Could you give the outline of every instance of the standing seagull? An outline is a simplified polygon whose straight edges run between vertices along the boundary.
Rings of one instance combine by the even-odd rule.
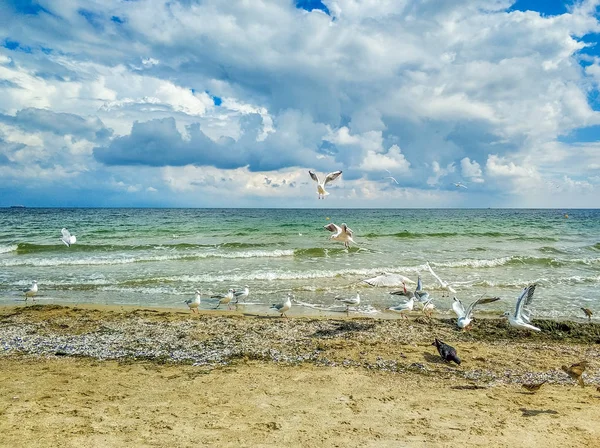
[[[72,246],[71,245],[76,243],[76,237],[75,235],[71,235],[68,229],[64,228],[63,227],[61,231],[62,235],[61,241],[68,247]]]
[[[523,310],[524,306],[529,305],[533,299],[534,291],[535,293],[536,284],[531,284],[525,288],[517,300],[514,314],[512,316],[509,311],[505,312],[504,316],[508,317],[509,323],[512,326],[516,328],[537,331],[541,331],[541,329],[528,323],[530,317],[523,314]]]
[[[249,294],[249,289],[248,285],[244,285],[244,290],[235,292],[234,295],[236,304],[240,301],[238,300],[243,300],[247,298]]]
[[[459,365],[461,364],[461,360],[457,355],[456,349],[449,345],[435,338],[434,342],[431,344],[436,346],[439,354],[444,361],[448,362],[452,361]]]
[[[469,305],[466,311],[461,301],[455,297],[453,300],[452,308],[458,317],[457,323],[458,327],[462,329],[466,329],[470,328],[472,322],[473,316],[473,311],[476,306],[482,304],[491,303],[500,300],[500,297],[488,298],[480,298]]]
[[[339,301],[345,304],[346,306],[346,312],[349,313],[349,307],[352,305],[357,307],[360,303],[360,296],[358,291],[354,297],[347,298],[343,297],[335,297],[335,300]]]
[[[286,298],[282,303],[274,304],[270,307],[270,309],[274,309],[278,312],[280,313],[280,317],[288,317],[284,314],[290,310],[292,305],[291,300],[294,297],[292,293],[288,293]]]
[[[25,296],[25,300],[26,302],[29,297],[31,297],[34,302],[36,300],[34,298],[38,291],[38,288],[37,281],[33,281],[32,286],[23,290],[23,292]]]
[[[229,289],[227,293],[225,294],[219,294],[211,296],[211,298],[216,298],[220,299],[215,309],[219,308],[220,304],[226,304],[228,305],[228,309],[231,309],[230,302],[233,298],[233,295],[235,291],[234,289]]]
[[[434,272],[428,262],[427,261],[426,265],[431,274],[435,277],[440,284],[442,288],[443,289],[451,292],[456,295],[456,292],[448,283],[444,281],[436,274]],[[443,293],[441,297],[444,297]]]
[[[342,174],[342,170],[329,173],[325,178],[324,182],[320,182],[319,177],[312,170],[308,170],[311,177],[317,184],[318,199],[324,199],[329,193],[325,190],[325,186],[330,182],[334,181],[336,179]]]
[[[402,318],[407,318],[405,314],[407,312],[413,311],[414,307],[415,296],[413,292],[409,292],[405,294],[409,297],[408,301],[392,307],[388,308],[388,311],[390,311],[401,314]]]
[[[353,231],[344,223],[341,224],[341,227],[333,223],[331,223],[323,227],[333,233],[330,238],[330,239],[343,242],[345,247],[348,248],[351,242],[354,243],[353,238],[352,240]]]
[[[189,306],[191,312],[195,312],[198,313],[198,308],[201,302],[201,295],[200,291],[196,290],[194,299],[189,299],[184,302]]]

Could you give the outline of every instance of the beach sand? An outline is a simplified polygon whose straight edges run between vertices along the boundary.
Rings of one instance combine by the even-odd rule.
[[[478,319],[472,332],[456,331],[452,320],[415,318],[406,320],[307,318],[287,319],[254,317],[225,312],[194,315],[171,311],[91,307],[32,306],[0,308],[0,386],[0,445],[36,447],[137,446],[282,446],[533,447],[600,447],[600,373],[597,360],[600,353],[600,325],[534,321],[546,331],[532,335],[511,331],[501,319]],[[442,363],[431,345],[434,334],[456,347],[464,362],[459,366]],[[584,359],[591,363],[585,374],[586,388],[578,387],[559,367]],[[529,393],[520,385],[541,380],[548,381],[537,393]],[[171,358],[158,348],[166,346]]]

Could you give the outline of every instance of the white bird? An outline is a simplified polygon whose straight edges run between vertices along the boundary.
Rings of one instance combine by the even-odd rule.
[[[191,312],[195,312],[198,313],[198,309],[201,302],[201,292],[197,290],[196,289],[194,299],[189,299],[184,302],[188,305],[189,309],[190,308]]]
[[[355,243],[352,238],[353,232],[345,223],[341,223],[341,227],[333,223],[331,223],[323,227],[333,233],[329,239],[343,242],[345,247],[348,248],[351,242]]]
[[[38,288],[37,281],[33,281],[32,286],[23,290],[23,292],[25,296],[25,300],[27,300],[30,296],[35,302],[34,298],[38,291]]]
[[[390,173],[390,176],[385,177],[385,179],[390,179],[395,182],[395,183],[399,185],[399,182],[392,176],[391,176],[391,172],[389,170],[385,169],[385,170],[389,175]]]
[[[400,274],[386,273],[382,273],[375,277],[368,279],[362,281],[374,287],[397,287],[402,286],[406,283],[415,283],[407,277]]]
[[[514,314],[512,316],[509,311],[505,312],[504,314],[508,319],[510,325],[516,328],[537,331],[541,331],[541,329],[530,324],[530,317],[525,315],[523,310],[524,306],[529,305],[532,301],[536,286],[536,284],[532,284],[523,289],[521,294],[517,300]]]
[[[456,292],[448,283],[444,281],[437,275],[434,272],[430,266],[428,262],[427,261],[426,265],[431,274],[435,277],[440,284],[443,290],[449,291],[455,294],[456,294]],[[444,297],[444,295],[441,296]]]
[[[457,183],[453,183],[455,187],[460,188],[462,188],[467,189],[467,185],[466,187],[463,183],[459,182],[455,182]]]
[[[351,305],[354,306],[358,306],[360,303],[360,296],[358,291],[355,296],[347,298],[343,297],[335,297],[335,300],[339,301],[345,304],[346,306],[346,312],[349,313],[349,308]]]
[[[76,237],[75,235],[71,235],[69,231],[65,228],[62,228],[61,232],[62,236],[61,240],[66,246],[70,247],[71,245],[76,243]]]
[[[465,309],[461,301],[454,296],[452,307],[454,311],[458,317],[457,322],[457,326],[462,329],[469,329],[473,318],[473,314],[474,308],[478,305],[495,302],[501,299],[499,297],[487,298],[482,297],[475,301],[470,304],[466,310]]]
[[[393,312],[398,313],[404,318],[406,318],[406,315],[404,313],[408,312],[413,311],[414,307],[414,296],[412,296],[407,302],[399,304],[399,305],[388,308],[388,310]]]
[[[236,298],[235,303],[237,303],[241,300],[242,300],[246,299],[249,295],[249,289],[248,285],[245,285],[243,290],[241,291],[236,291],[234,294],[235,300]]]
[[[292,304],[291,299],[295,296],[291,293],[288,293],[286,298],[284,299],[282,303],[274,304],[269,308],[271,309],[275,309],[276,311],[280,313],[280,317],[288,317],[284,314],[291,309]]]
[[[430,318],[432,314],[435,308],[436,308],[434,303],[433,302],[433,298],[429,298],[428,300],[423,303],[422,304],[422,312]]]
[[[211,296],[211,298],[217,298],[220,300],[215,308],[216,310],[222,304],[226,304],[228,305],[228,309],[231,309],[230,305],[230,301],[233,299],[233,295],[235,291],[234,289],[229,289],[227,293],[225,294],[219,294]]]
[[[324,199],[329,193],[325,190],[325,186],[336,179],[342,174],[342,170],[329,173],[325,178],[325,179],[322,183],[318,177],[312,170],[308,170],[311,177],[317,184],[318,199]]]

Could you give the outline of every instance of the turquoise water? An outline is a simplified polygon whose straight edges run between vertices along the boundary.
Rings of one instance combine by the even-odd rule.
[[[39,303],[84,303],[176,307],[186,309],[183,300],[193,297],[195,288],[203,291],[202,309],[216,305],[205,295],[248,285],[252,293],[240,310],[260,313],[291,290],[301,302],[332,312],[342,309],[332,300],[335,295],[350,295],[357,290],[361,293],[360,313],[376,315],[383,309],[400,301],[386,294],[390,288],[373,288],[360,281],[383,272],[403,274],[414,279],[421,273],[425,287],[436,299],[436,305],[441,312],[447,312],[452,304],[425,266],[427,260],[439,276],[453,285],[460,299],[467,302],[483,294],[500,296],[503,300],[489,306],[494,310],[511,309],[522,287],[531,282],[539,283],[532,309],[538,317],[582,317],[580,306],[595,308],[600,299],[600,210],[568,210],[568,220],[560,210],[456,210],[190,209],[0,209],[0,304],[13,304],[23,299],[19,291],[37,280],[39,285]],[[322,227],[330,222],[347,224],[354,232],[357,245],[346,251],[341,243],[329,240],[329,232]],[[60,241],[60,229],[66,227],[77,236],[77,243],[69,248]],[[315,312],[308,306],[294,306],[293,313]]]

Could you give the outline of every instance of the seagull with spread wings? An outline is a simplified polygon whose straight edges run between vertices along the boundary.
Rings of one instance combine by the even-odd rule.
[[[324,199],[329,193],[325,190],[325,186],[336,179],[342,174],[341,170],[329,173],[325,178],[322,183],[319,178],[314,171],[310,170],[309,169],[309,173],[311,177],[317,184],[318,199]]]
[[[389,175],[390,176],[386,176],[385,179],[390,179],[398,185],[399,185],[399,182],[390,174],[392,174],[389,170],[385,169],[385,170]]]
[[[436,278],[436,279],[440,284],[443,290],[451,292],[456,295],[456,291],[446,282],[441,279],[432,269],[428,262],[427,261],[426,265],[432,276]],[[444,297],[444,294],[442,294],[442,297]]]
[[[453,301],[452,307],[454,311],[458,317],[457,322],[457,326],[462,329],[469,329],[471,325],[473,318],[473,314],[474,308],[478,305],[495,302],[501,299],[499,297],[487,298],[482,297],[477,300],[473,302],[465,309],[461,301],[455,297]]]
[[[333,223],[331,223],[323,227],[333,233],[329,239],[343,242],[345,247],[348,248],[351,242],[354,243],[353,238],[352,240],[353,231],[348,227],[346,223],[342,223],[341,227]]]
[[[455,187],[460,188],[468,189],[466,188],[468,187],[461,182],[455,182],[457,183],[453,183]]]
[[[524,288],[516,303],[514,314],[512,314],[508,311],[503,314],[505,315],[508,319],[510,325],[516,328],[537,331],[541,331],[541,329],[530,324],[530,317],[524,313],[524,307],[528,305],[532,302],[536,286],[536,284],[532,284]]]

